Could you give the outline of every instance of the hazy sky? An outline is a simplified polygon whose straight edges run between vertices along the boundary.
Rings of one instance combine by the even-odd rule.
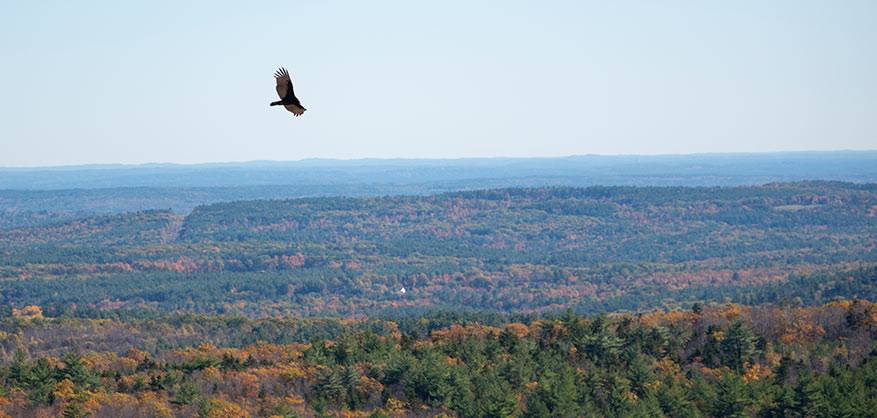
[[[543,1],[324,1],[220,2],[18,1],[0,0],[0,166],[100,163],[193,162],[307,158],[523,156],[547,156],[594,153],[676,153],[877,148],[877,1]],[[272,73],[280,65],[291,69],[298,97],[309,110],[301,119],[267,103],[277,100]]]

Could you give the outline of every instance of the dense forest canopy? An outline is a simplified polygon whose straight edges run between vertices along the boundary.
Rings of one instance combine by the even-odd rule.
[[[517,321],[501,317],[464,319],[426,316],[414,321],[303,319],[248,319],[237,317],[176,316],[146,319],[108,319],[46,318],[38,311],[0,320],[0,349],[4,359],[0,371],[0,412],[13,416],[120,417],[198,416],[202,417],[309,416],[369,417],[435,416],[484,417],[746,417],[870,417],[877,408],[877,352],[877,305],[861,300],[840,300],[818,307],[715,305],[695,305],[692,309],[584,317],[571,313]]]
[[[237,314],[255,317],[277,315],[372,315],[390,312],[415,314],[423,310],[448,308],[523,313],[572,309],[582,313],[684,306],[702,300],[762,303],[780,297],[808,304],[822,303],[834,297],[873,297],[877,248],[877,185],[828,182],[805,182],[736,187],[620,187],[500,189],[417,196],[358,198],[340,197],[228,202],[196,207],[188,216],[157,210],[97,216],[0,230],[0,303],[19,308],[32,304],[51,312],[134,310]]]
[[[138,200],[109,201],[94,211],[100,192],[83,202],[78,192],[70,192],[71,211],[6,209],[0,241],[0,416],[133,417],[180,416],[221,417],[273,416],[642,417],[665,416],[868,417],[877,407],[877,253],[877,185],[820,181],[729,187],[646,187],[624,186],[508,188],[419,195],[324,197],[223,202],[192,206],[191,210],[129,210]],[[40,205],[29,192],[15,192],[33,207]]]

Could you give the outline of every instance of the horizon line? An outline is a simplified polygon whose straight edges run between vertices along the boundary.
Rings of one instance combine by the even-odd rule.
[[[610,158],[641,157],[650,158],[673,157],[720,156],[746,156],[769,155],[802,154],[871,153],[877,153],[877,148],[865,149],[845,149],[815,150],[761,151],[731,151],[680,153],[654,153],[604,154],[590,153],[586,154],[515,156],[452,157],[360,157],[352,158],[310,157],[286,160],[274,160],[266,159],[231,161],[195,162],[160,162],[128,163],[83,163],[77,164],[0,166],[0,170],[14,171],[25,170],[102,169],[116,168],[184,167],[235,166],[261,164],[280,164],[318,162],[337,162],[342,163],[365,162],[414,162],[418,161],[429,162],[453,161],[516,160],[534,160],[588,158]]]

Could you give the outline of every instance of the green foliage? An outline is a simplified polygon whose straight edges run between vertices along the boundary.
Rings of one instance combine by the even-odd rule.
[[[173,397],[170,402],[176,405],[189,405],[197,403],[202,397],[200,388],[192,382],[185,382],[179,385],[178,385]]]
[[[714,403],[713,412],[715,416],[730,417],[747,417],[746,408],[751,402],[751,396],[747,393],[747,389],[740,377],[734,374],[726,373],[722,377],[718,382],[716,389],[716,397]]]
[[[742,371],[745,364],[753,362],[756,352],[756,338],[746,325],[741,320],[736,320],[731,325],[725,334],[721,344],[721,350],[723,358],[722,363],[738,371]]]
[[[583,314],[727,300],[751,304],[798,300],[806,304],[820,304],[837,297],[877,298],[877,249],[872,207],[877,206],[877,189],[872,185],[812,182],[731,188],[655,188],[619,187],[500,189],[421,196],[366,198],[324,198],[220,203],[197,207],[185,217],[166,211],[149,211],[82,218],[0,231],[0,306],[40,305],[47,315],[103,315],[114,309],[244,315],[249,316],[382,314],[419,316],[426,309],[464,309],[506,313],[570,307]]]
[[[27,399],[27,405],[15,405],[17,412],[39,408],[56,408],[67,416],[88,416],[89,393],[118,392],[151,399],[165,399],[169,409],[180,415],[234,414],[247,409],[252,415],[333,416],[345,411],[366,412],[374,416],[394,415],[402,407],[406,412],[467,417],[703,417],[707,416],[750,417],[870,416],[877,406],[877,305],[863,301],[841,301],[821,307],[797,309],[769,306],[748,309],[737,305],[702,305],[698,312],[682,311],[584,317],[568,311],[564,315],[531,319],[527,324],[497,322],[495,328],[470,320],[435,329],[419,337],[400,335],[394,322],[316,320],[306,335],[336,334],[331,340],[312,337],[311,342],[274,345],[261,342],[241,348],[183,345],[180,349],[158,348],[153,356],[136,350],[126,362],[90,365],[78,351],[63,352],[59,358],[40,356],[32,360],[20,351],[0,371],[0,382],[11,399]],[[265,320],[200,318],[182,322],[191,331],[201,322],[246,332]],[[150,332],[144,325],[163,321],[124,323],[127,331]],[[791,330],[817,330],[791,341],[783,335]],[[18,324],[44,333],[51,322]],[[77,327],[76,320],[57,321],[65,327]],[[417,320],[421,326],[442,318]],[[224,328],[209,328],[219,336]],[[110,360],[118,354],[103,353]]]
[[[538,417],[871,416],[877,408],[877,309],[868,301],[877,299],[876,186],[818,182],[731,188],[646,188],[622,187],[503,189],[419,196],[248,201],[198,206],[187,217],[163,210],[49,221],[13,219],[16,228],[0,229],[0,393],[20,417],[51,409],[67,417],[89,416],[95,400],[120,392],[120,399],[165,405],[179,415],[235,414],[240,407],[255,416],[336,415],[349,410],[394,417],[400,408],[413,414],[471,417]],[[806,308],[853,295],[863,299]],[[114,413],[135,414],[129,404]],[[729,300],[757,307],[724,305]],[[141,350],[121,359],[131,347]]]

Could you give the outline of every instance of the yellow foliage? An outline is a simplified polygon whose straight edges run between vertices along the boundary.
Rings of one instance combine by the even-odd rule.
[[[555,335],[566,335],[567,331],[566,327],[561,323],[559,322],[555,322],[552,327],[552,333]]]
[[[85,410],[93,412],[98,410],[100,406],[100,402],[94,395],[92,392],[88,392],[88,397],[83,403],[83,407]]]
[[[208,367],[204,369],[203,368],[202,373],[203,377],[209,381],[216,382],[222,380],[222,374],[220,370],[215,367]]]
[[[542,326],[542,322],[538,320],[531,322],[529,331],[529,335],[535,337],[541,335]]]
[[[746,383],[757,381],[763,378],[770,376],[772,372],[770,368],[761,365],[761,364],[756,363],[751,366],[747,364],[744,371],[743,378]]]
[[[841,300],[833,301],[826,304],[825,307],[835,307],[840,308],[845,310],[849,309],[853,302],[852,300],[844,299]]]
[[[210,400],[210,404],[209,411],[207,415],[208,418],[249,418],[250,414],[239,405],[225,400],[215,398]]]
[[[218,348],[214,345],[210,343],[201,343],[203,344],[199,345],[197,349],[201,351],[207,352],[212,351],[217,349]]]
[[[40,306],[30,305],[21,309],[17,309],[13,308],[13,316],[16,317],[31,320],[29,319],[43,318],[43,312]]]
[[[282,366],[279,371],[279,375],[286,380],[291,381],[301,378],[305,377],[306,375],[305,371],[295,365],[288,365],[286,366]]]
[[[392,397],[390,397],[386,402],[386,408],[392,412],[397,412],[405,410],[405,405],[402,401]]]
[[[772,350],[768,350],[764,355],[770,367],[777,367],[780,363],[783,355]]]
[[[253,398],[257,396],[259,391],[260,385],[258,377],[249,372],[238,372],[240,373],[235,373],[241,396],[248,398]]]
[[[111,366],[111,371],[129,372],[134,371],[137,367],[139,363],[133,359],[127,357],[123,357],[116,360],[115,364]]]
[[[128,394],[116,392],[110,395],[103,393],[97,393],[93,396],[91,398],[89,402],[95,402],[98,406],[93,410],[97,410],[101,405],[105,405],[117,407],[125,407],[135,405],[140,401],[133,396]]]
[[[145,392],[140,395],[140,402],[150,410],[151,416],[158,418],[173,418],[173,413],[166,401],[162,399],[156,394],[152,392]]]
[[[3,396],[0,396],[0,408],[5,408],[6,407],[12,404],[11,400]],[[10,416],[5,413],[2,409],[0,409],[0,418],[9,418]]]
[[[778,338],[781,343],[788,345],[788,344],[792,344],[796,340],[795,335],[791,332],[788,332],[784,333]]]
[[[727,319],[731,320],[739,316],[744,313],[749,312],[750,308],[735,304],[728,304],[720,311]]]
[[[134,348],[132,348],[127,351],[126,357],[138,363],[139,363],[146,359],[149,355],[145,352]]]
[[[675,376],[681,374],[681,369],[679,365],[669,357],[665,357],[655,362],[655,367],[658,372],[664,375],[670,375]]]
[[[75,394],[74,389],[74,385],[72,381],[68,379],[64,379],[56,385],[53,393],[55,397],[63,401],[66,401],[72,398]]]
[[[676,324],[684,322],[690,322],[694,320],[697,315],[691,312],[677,310],[671,311],[656,310],[651,312],[646,313],[640,316],[639,320],[642,325],[647,326],[656,326],[663,323]]]
[[[359,381],[359,386],[358,391],[365,394],[379,394],[384,391],[384,386],[378,380],[365,376],[360,376]]]
[[[51,367],[56,368],[63,368],[64,366],[63,362],[59,359],[55,357],[46,357],[46,360]]]
[[[644,384],[644,388],[650,391],[656,390],[658,388],[663,384],[661,380],[657,380],[652,382]]]
[[[505,330],[518,338],[523,338],[530,334],[530,329],[526,325],[519,323],[510,323],[505,326]]]
[[[120,377],[119,382],[119,386],[122,387],[127,388],[131,388],[135,386],[137,381],[138,376],[136,375],[124,375]]]
[[[715,368],[715,369],[705,366],[701,366],[700,369],[701,373],[705,376],[710,376],[719,380],[729,369],[725,367]]]
[[[497,335],[501,332],[498,328],[476,324],[468,325],[462,325],[454,324],[447,328],[438,329],[433,331],[431,335],[434,341],[454,341],[469,337],[481,337],[490,334]]]

